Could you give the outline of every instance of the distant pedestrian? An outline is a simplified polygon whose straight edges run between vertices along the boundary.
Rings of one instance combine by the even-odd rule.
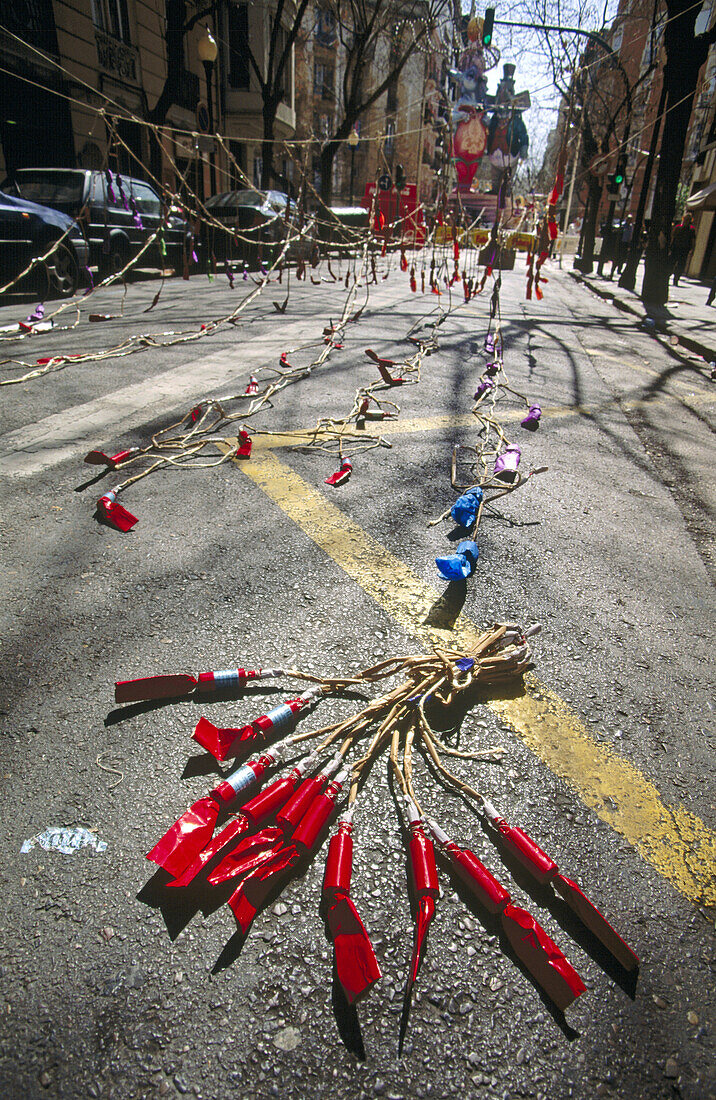
[[[628,214],[622,226],[618,242],[612,262],[612,267],[609,277],[610,281],[615,273],[620,274],[627,260],[633,236],[633,223],[631,214]]]
[[[689,255],[695,243],[695,232],[693,228],[691,214],[687,213],[679,224],[673,228],[671,243],[671,269],[673,273],[673,285],[678,286],[680,279],[684,273]]]
[[[711,306],[716,296],[716,274],[712,281],[711,287],[709,293],[706,303],[707,306]]]

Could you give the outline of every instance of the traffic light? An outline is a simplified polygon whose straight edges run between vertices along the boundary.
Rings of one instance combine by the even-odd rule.
[[[616,170],[608,176],[607,183],[607,193],[611,196],[619,197],[621,189],[625,182],[626,164],[626,157],[620,157],[617,163]]]
[[[397,164],[395,170],[395,187],[398,191],[402,191],[406,185],[407,182],[405,170],[402,164]]]
[[[483,46],[490,46],[492,41],[493,33],[493,28],[495,16],[495,8],[491,7],[487,7],[485,10],[482,32],[482,42]]]

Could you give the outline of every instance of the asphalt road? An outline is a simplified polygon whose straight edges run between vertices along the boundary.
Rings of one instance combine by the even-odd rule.
[[[338,466],[334,454],[257,444],[248,463],[195,471],[162,471],[129,489],[122,500],[141,522],[126,536],[94,521],[92,504],[114,475],[90,485],[84,452],[139,444],[206,396],[243,392],[249,375],[289,350],[292,363],[308,364],[320,349],[323,325],[339,316],[344,296],[332,283],[293,288],[285,316],[269,304],[284,288],[271,287],[237,320],[199,339],[174,344],[166,333],[191,333],[234,308],[246,287],[172,280],[148,315],[159,282],[130,284],[120,318],[95,324],[67,309],[51,333],[4,341],[0,380],[18,376],[43,357],[106,348],[137,334],[154,334],[129,355],[82,363],[0,390],[4,688],[0,727],[3,839],[0,1004],[0,1087],[5,1097],[332,1097],[704,1098],[716,1095],[713,1053],[714,800],[713,795],[713,439],[716,393],[703,364],[679,360],[608,305],[552,269],[543,302],[526,302],[522,270],[504,274],[501,298],[506,366],[511,385],[544,408],[538,433],[519,429],[519,401],[508,397],[499,406],[508,434],[523,446],[523,466],[549,468],[484,516],[477,573],[461,590],[439,580],[433,560],[450,547],[451,524],[426,525],[451,505],[450,462],[453,444],[476,441],[470,415],[490,302],[483,296],[455,310],[438,329],[438,349],[423,362],[420,382],[391,391],[401,410],[381,447],[354,453],[351,480],[334,490],[323,481]],[[643,960],[634,982],[488,842],[475,814],[416,765],[416,784],[445,829],[479,854],[560,945],[588,987],[563,1018],[515,959],[484,912],[468,909],[446,874],[401,1056],[398,1035],[412,934],[403,851],[385,760],[376,765],[356,816],[353,897],[371,933],[384,977],[353,1015],[343,1012],[332,990],[331,951],[318,913],[324,854],[258,918],[237,960],[216,969],[235,926],[228,908],[171,901],[144,856],[175,817],[215,782],[217,771],[189,738],[200,713],[222,726],[239,726],[293,692],[285,680],[252,688],[234,699],[114,707],[113,681],[161,672],[298,664],[322,676],[346,673],[495,619],[543,623],[525,696],[477,704],[462,721],[462,746],[505,746],[503,764],[455,762],[455,769],[535,838],[601,907]],[[438,301],[409,291],[407,276],[392,270],[325,364],[279,394],[252,426],[283,432],[348,412],[356,388],[377,378],[365,346],[399,360],[414,350],[404,336]],[[21,846],[49,826],[88,827],[107,847],[68,854]],[[323,725],[361,705],[355,700],[324,700],[300,728]],[[92,311],[119,314],[122,292],[92,300]],[[28,306],[15,302],[0,309],[0,327],[25,316]]]

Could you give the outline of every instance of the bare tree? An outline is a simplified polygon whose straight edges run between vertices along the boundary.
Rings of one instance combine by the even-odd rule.
[[[670,269],[669,258],[671,227],[674,216],[687,132],[701,67],[706,60],[710,45],[716,41],[716,23],[705,35],[695,35],[695,22],[700,8],[689,0],[663,0],[665,15],[663,42],[666,59],[663,74],[665,93],[665,115],[646,254],[645,270],[641,294],[643,301],[659,304],[667,302]]]
[[[323,145],[320,154],[321,180],[321,198],[329,204],[332,194],[333,164],[337,153],[359,119],[397,83],[407,63],[416,52],[427,44],[439,18],[448,8],[448,0],[415,0],[403,4],[396,0],[328,0],[338,28],[338,35],[345,61],[342,80],[336,94],[336,111],[333,132]],[[374,63],[382,48],[387,54],[387,60],[378,77],[375,72]]]
[[[264,189],[270,188],[276,179],[274,163],[276,114],[279,104],[286,98],[287,80],[290,72],[292,55],[310,0],[276,0],[275,10],[266,12],[269,20],[268,35],[268,49],[265,55],[263,66],[259,65],[252,51],[248,46],[249,61],[258,81],[262,102],[263,137],[262,148],[262,173],[261,184]]]
[[[164,85],[155,105],[148,113],[149,121],[160,126],[164,124],[170,108],[179,100],[182,74],[184,70],[184,38],[200,21],[211,15],[214,9],[212,5],[204,6],[187,18],[186,0],[166,0],[166,27],[167,73]]]

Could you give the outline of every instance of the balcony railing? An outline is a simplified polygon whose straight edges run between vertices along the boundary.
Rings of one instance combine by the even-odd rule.
[[[138,82],[137,70],[138,62],[138,54],[136,49],[95,28],[95,38],[99,65],[105,70],[114,74],[120,78],[134,83]]]

